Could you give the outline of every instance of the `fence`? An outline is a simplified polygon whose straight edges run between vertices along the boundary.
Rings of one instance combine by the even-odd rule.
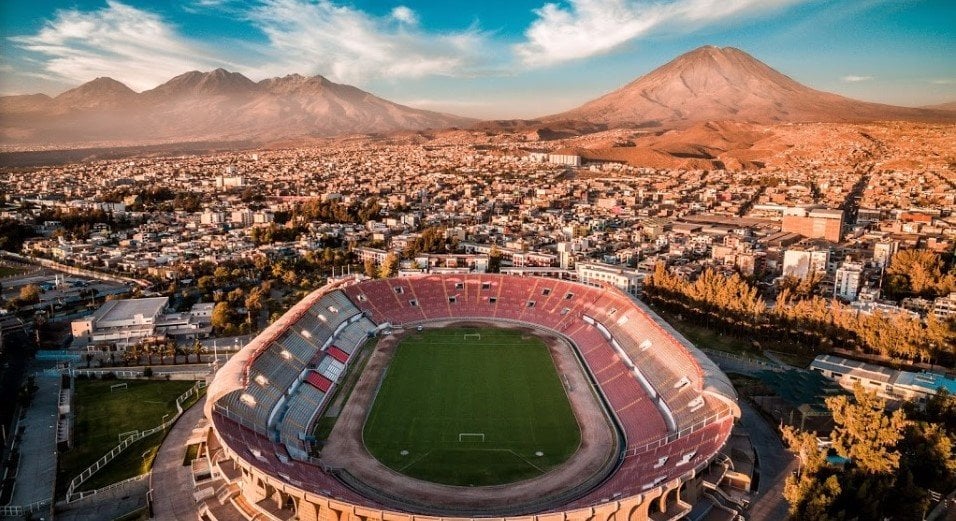
[[[126,437],[114,448],[71,480],[66,496],[66,502],[72,502],[82,498],[83,496],[77,497],[79,493],[75,492],[76,488],[89,479],[92,475],[105,466],[134,443],[140,440],[164,430],[173,425],[184,412],[182,404],[205,387],[205,380],[197,382],[188,390],[177,398],[175,403],[177,411],[173,417],[157,426]]]
[[[0,506],[0,517],[22,517],[27,514],[38,513],[49,510],[52,505],[52,499],[44,499],[25,506],[13,506],[9,505],[5,506]]]
[[[107,492],[114,489],[134,482],[147,480],[151,478],[151,471],[146,474],[135,476],[109,485],[98,489],[86,491],[75,492],[72,496],[67,498],[67,502],[70,503],[74,502],[102,493]]]
[[[204,381],[209,374],[209,367],[205,364],[197,365],[195,370],[189,369],[178,371],[164,371],[156,370],[163,366],[146,366],[142,368],[134,370],[126,369],[121,370],[111,369],[74,369],[73,374],[77,376],[81,375],[94,378],[100,378],[112,376],[119,380],[187,380]],[[145,367],[153,367],[153,371],[152,376],[144,376]]]

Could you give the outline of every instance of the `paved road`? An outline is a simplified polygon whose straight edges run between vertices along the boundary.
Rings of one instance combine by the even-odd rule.
[[[757,413],[749,403],[741,400],[740,404],[742,412],[741,425],[749,434],[757,456],[760,476],[756,493],[745,516],[752,521],[779,521],[787,518],[788,503],[783,497],[784,480],[797,468],[797,461],[785,448],[774,427],[767,423],[765,419]]]
[[[14,491],[10,505],[25,505],[52,498],[56,474],[56,438],[60,384],[60,376],[46,376],[39,372],[35,379],[38,389],[25,416],[17,426],[23,433],[18,444],[19,460]]]
[[[198,508],[192,496],[194,489],[189,467],[182,465],[187,443],[192,431],[203,418],[203,411],[206,398],[204,396],[179,419],[165,439],[153,463],[152,478],[154,519],[184,521],[195,521],[198,517]]]

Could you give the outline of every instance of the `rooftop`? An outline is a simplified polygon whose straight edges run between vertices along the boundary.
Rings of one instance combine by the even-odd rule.
[[[149,317],[154,317],[160,313],[167,306],[169,297],[156,297],[155,298],[129,299],[108,301],[95,312],[94,316],[97,322],[132,321],[136,316]]]

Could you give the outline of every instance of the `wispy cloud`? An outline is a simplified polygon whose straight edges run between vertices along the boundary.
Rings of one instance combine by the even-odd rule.
[[[475,26],[452,32],[430,32],[420,27],[418,13],[406,6],[396,6],[388,15],[377,17],[352,7],[336,4],[328,0],[262,0],[251,6],[226,0],[194,0],[188,10],[213,10],[241,18],[265,34],[268,41],[261,43],[235,41],[212,50],[201,43],[184,37],[176,26],[158,14],[113,0],[108,0],[105,7],[89,11],[74,9],[59,10],[36,34],[9,38],[11,44],[31,53],[41,65],[33,72],[66,84],[75,84],[103,76],[113,77],[138,90],[151,88],[174,76],[193,69],[206,70],[223,67],[256,76],[265,74],[282,75],[292,72],[325,75],[334,80],[359,83],[378,78],[403,78],[433,75],[462,76],[482,74],[487,63],[488,35]]]
[[[406,6],[397,6],[391,10],[391,16],[398,21],[404,23],[414,25],[418,23],[418,18],[416,13],[411,9]]]
[[[875,79],[871,76],[851,75],[846,75],[841,77],[841,81],[847,83],[853,83],[864,82],[869,81]]]
[[[352,7],[335,4],[327,0],[266,0],[248,13],[249,21],[264,32],[269,42],[268,52],[275,61],[271,68],[297,69],[306,63],[315,72],[327,75],[338,81],[361,82],[373,78],[403,78],[433,75],[460,76],[472,74],[486,63],[487,35],[475,27],[453,32],[429,32],[418,27],[418,14],[403,5],[395,9],[386,17],[376,17]]]
[[[41,72],[48,78],[68,82],[83,82],[102,76],[110,76],[123,81],[136,90],[151,88],[177,74],[193,69],[208,69],[232,64],[205,51],[202,46],[183,37],[157,14],[126,5],[114,0],[108,0],[106,7],[93,11],[61,10],[34,35],[9,38],[14,45],[41,56]]]
[[[795,3],[802,0],[670,0],[655,2],[644,2],[636,0],[567,0],[566,4],[548,3],[534,11],[537,17],[525,33],[526,41],[514,46],[513,50],[519,59],[527,66],[547,66],[609,52],[630,41],[662,30],[688,31],[713,23],[757,15]]]
[[[956,84],[956,79],[952,78],[943,78],[941,79],[936,79],[930,80],[930,83],[934,85],[951,85]]]

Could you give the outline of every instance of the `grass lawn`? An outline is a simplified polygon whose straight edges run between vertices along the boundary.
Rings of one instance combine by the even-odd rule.
[[[663,318],[697,347],[714,349],[764,361],[769,360],[762,354],[762,350],[772,350],[779,359],[792,365],[805,368],[813,361],[815,355],[803,345],[792,341],[784,340],[759,340],[759,346],[754,344],[754,339],[719,332],[702,324],[681,318],[656,306],[652,306],[653,310]]]
[[[364,441],[370,452],[385,465],[412,477],[450,485],[481,486],[508,483],[536,476],[565,461],[576,451],[580,443],[579,428],[547,347],[540,339],[517,331],[492,328],[448,328],[409,333],[398,347],[364,426]],[[480,339],[465,339],[465,333],[479,333]]]
[[[175,415],[175,399],[192,386],[194,382],[182,381],[152,381],[76,380],[74,403],[74,448],[60,455],[58,481],[58,489],[65,491],[71,479],[97,460],[119,443],[119,434],[135,430],[144,430],[160,425],[165,414]],[[148,449],[155,450],[162,438],[161,432],[131,446],[115,460],[99,471],[84,485],[84,489],[96,488],[137,475],[148,469],[148,464],[143,468],[143,452]],[[128,383],[127,389],[111,391],[109,387],[118,383]]]
[[[5,277],[11,276],[18,275],[25,272],[25,269],[8,266],[0,266],[0,278]]]

